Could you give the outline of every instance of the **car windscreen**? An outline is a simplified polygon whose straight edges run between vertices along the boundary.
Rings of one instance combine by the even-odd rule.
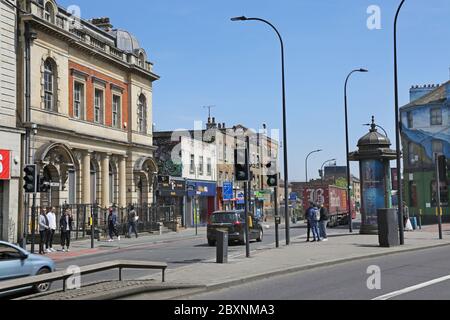
[[[232,213],[219,213],[221,214],[216,214],[212,215],[211,220],[212,223],[232,223],[236,221],[236,214]]]

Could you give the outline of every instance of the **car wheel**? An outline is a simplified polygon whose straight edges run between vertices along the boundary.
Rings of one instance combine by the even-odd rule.
[[[209,240],[208,238],[208,245],[211,246],[215,246],[215,241],[213,240]]]
[[[261,230],[260,228],[259,233],[257,240],[256,238],[257,242],[262,242],[263,240],[263,236],[264,234],[262,229]]]
[[[36,293],[42,293],[47,292],[50,290],[51,284],[50,282],[45,282],[47,283],[41,283],[34,286],[33,289]],[[46,268],[42,269],[37,273],[37,275],[41,275],[50,273],[50,270]]]

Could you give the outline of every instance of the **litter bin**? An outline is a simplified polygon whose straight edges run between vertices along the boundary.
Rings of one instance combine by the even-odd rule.
[[[399,236],[399,232],[398,215],[396,209],[378,209],[378,225],[379,243],[381,247],[392,247],[400,245]]]
[[[228,263],[228,232],[226,231],[216,231],[216,252],[217,260],[216,262],[221,264]]]
[[[417,218],[415,217],[411,217],[410,219],[413,229],[413,230],[417,230],[418,225],[417,220]]]

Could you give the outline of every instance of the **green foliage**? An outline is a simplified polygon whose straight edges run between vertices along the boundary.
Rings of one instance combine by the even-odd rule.
[[[335,185],[339,187],[346,188],[347,188],[347,180],[344,178],[340,178],[336,180]]]

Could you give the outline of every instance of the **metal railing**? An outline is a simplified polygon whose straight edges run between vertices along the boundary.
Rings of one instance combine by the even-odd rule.
[[[55,237],[56,241],[60,236],[60,220],[67,208],[71,211],[73,220],[71,238],[76,240],[91,237],[91,232],[90,219],[92,216],[93,221],[95,238],[99,240],[101,235],[107,236],[108,232],[108,220],[109,208],[103,208],[96,204],[64,204],[55,207],[56,225]],[[139,205],[135,203],[134,208],[139,218],[136,223],[138,233],[159,231],[160,224],[169,225],[179,222],[180,217],[175,211],[174,206],[155,206],[147,204]],[[114,208],[117,212],[117,229],[120,235],[127,235],[129,223],[128,215],[130,206],[126,208]],[[45,208],[48,212],[50,208],[44,207],[36,207],[35,222],[35,243],[39,243],[39,216],[41,211]],[[30,236],[32,234],[32,223],[30,218],[30,223],[28,228]],[[27,240],[32,241],[31,236]]]

